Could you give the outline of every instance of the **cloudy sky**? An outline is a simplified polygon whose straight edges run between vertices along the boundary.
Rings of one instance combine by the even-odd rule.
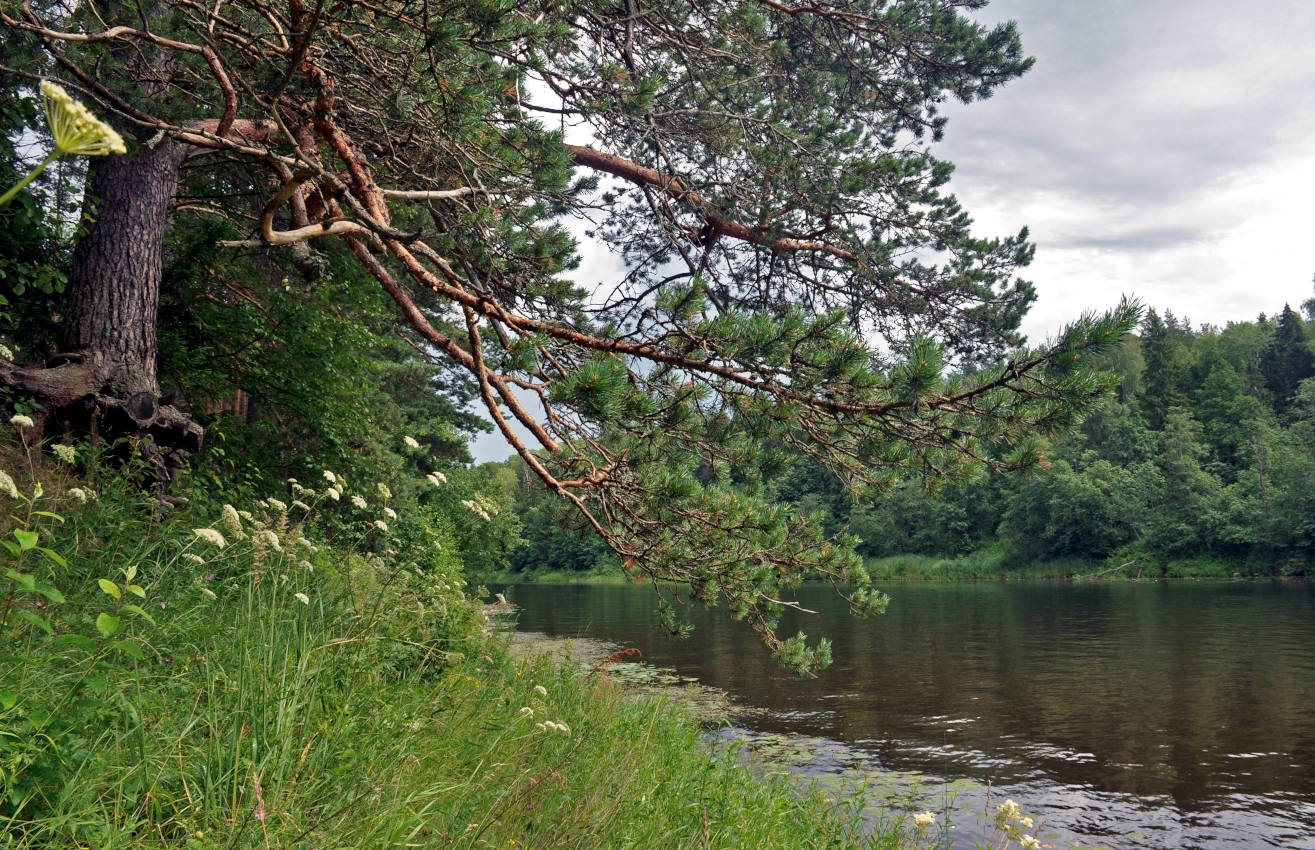
[[[1026,273],[1040,295],[1024,327],[1036,343],[1082,310],[1109,307],[1123,292],[1201,324],[1250,319],[1311,298],[1315,259],[1315,4],[1307,0],[1265,0],[1253,3],[1218,0],[995,0],[976,16],[987,23],[1015,19],[1035,68],[987,100],[952,109],[941,156],[957,164],[952,187],[985,233],[1009,233],[1027,224],[1038,246],[1037,259]]]
[[[1084,310],[1111,308],[1125,292],[1156,309],[1172,311],[1197,325],[1249,319],[1310,299],[1315,265],[1315,4],[1309,0],[1084,0],[994,0],[976,19],[989,23],[1015,20],[1035,67],[988,100],[948,108],[949,126],[937,154],[957,165],[951,187],[978,223],[979,234],[1006,235],[1028,225],[1038,246],[1037,259],[1026,273],[1040,295],[1023,328],[1037,344]],[[587,252],[577,278],[583,283],[617,279],[616,258],[603,252]],[[479,460],[505,457],[509,451],[499,436],[486,434],[471,447]]]

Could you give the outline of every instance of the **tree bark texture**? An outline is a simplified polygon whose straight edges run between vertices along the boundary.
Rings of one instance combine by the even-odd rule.
[[[163,263],[163,240],[170,221],[185,146],[165,137],[152,147],[143,144],[133,156],[94,158],[90,168],[89,197],[94,205],[92,223],[74,250],[60,350],[84,358],[100,391],[123,397],[142,392],[158,394],[156,371],[156,320]]]

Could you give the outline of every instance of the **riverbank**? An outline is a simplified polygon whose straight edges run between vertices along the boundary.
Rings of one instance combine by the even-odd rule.
[[[594,673],[595,664],[568,663],[555,651],[508,651],[503,638],[482,628],[481,608],[463,595],[459,564],[421,573],[361,553],[352,539],[332,543],[289,519],[281,501],[163,515],[130,485],[101,479],[98,496],[48,479],[38,504],[64,514],[60,525],[47,513],[31,523],[46,558],[17,560],[0,629],[6,659],[0,670],[0,844],[12,849],[109,847],[257,850],[273,847],[633,847],[896,848],[901,840],[898,814],[885,832],[867,833],[860,817],[863,802],[754,772],[732,753],[708,748],[697,714],[680,699],[634,695],[618,671]]]
[[[1107,581],[1140,581],[1170,579],[1242,579],[1301,578],[1301,572],[1272,565],[1260,565],[1203,556],[1159,562],[1146,558],[1117,556],[1106,559],[1056,559],[1022,563],[1010,561],[1000,548],[992,548],[952,557],[912,553],[865,559],[865,568],[872,579],[882,581],[1019,581],[1044,580]],[[548,570],[483,574],[477,577],[479,583],[491,585],[530,584],[626,584],[634,580],[619,569],[600,569],[589,571],[558,571]]]

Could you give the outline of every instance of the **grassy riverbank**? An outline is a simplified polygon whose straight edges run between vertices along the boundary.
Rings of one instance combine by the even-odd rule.
[[[668,702],[628,698],[616,684],[547,659],[515,659],[480,626],[480,609],[461,594],[459,564],[410,570],[388,565],[345,536],[330,546],[278,502],[250,506],[250,515],[197,506],[167,518],[131,489],[101,477],[98,497],[85,485],[47,474],[41,497],[22,479],[6,507],[21,521],[5,533],[19,554],[6,554],[0,694],[0,844],[8,848],[517,847],[899,847],[898,834],[863,837],[857,831],[859,799],[842,800],[752,771],[729,753],[710,753],[698,727]]]

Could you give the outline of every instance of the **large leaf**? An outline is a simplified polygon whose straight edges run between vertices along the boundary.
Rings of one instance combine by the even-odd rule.
[[[106,613],[102,613],[97,616],[96,622],[96,626],[101,635],[105,637],[111,637],[119,632],[121,628],[120,622],[120,618]]]

